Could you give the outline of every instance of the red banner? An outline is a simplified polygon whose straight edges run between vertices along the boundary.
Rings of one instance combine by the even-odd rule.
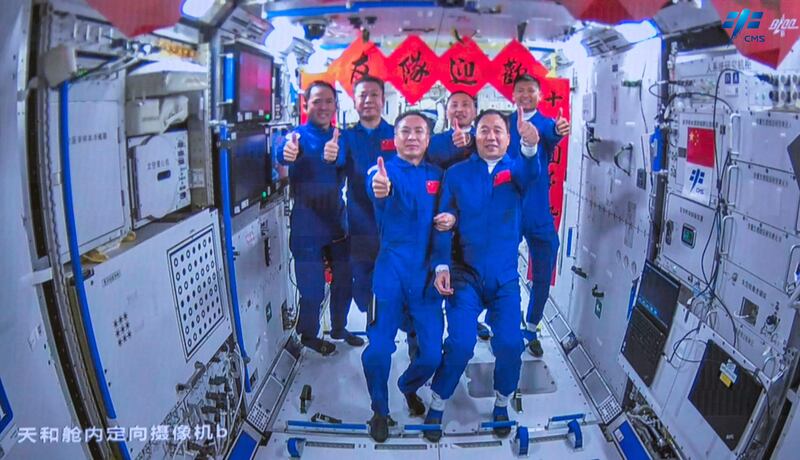
[[[350,45],[340,57],[336,59],[329,68],[327,73],[332,73],[348,94],[353,94],[353,84],[366,75],[378,76],[387,75],[386,62],[386,58],[377,46],[371,42],[365,42],[358,38],[354,43]]]
[[[474,97],[489,80],[491,75],[490,60],[473,40],[467,37],[456,43],[439,58],[439,64],[437,68],[437,79],[452,93],[462,91]]]
[[[518,41],[513,40],[491,61],[470,37],[460,39],[441,56],[437,56],[420,37],[411,35],[386,57],[374,43],[356,40],[345,50],[341,56],[332,62],[326,72],[317,74],[302,73],[301,84],[303,90],[314,80],[321,80],[334,84],[337,80],[348,94],[353,95],[353,84],[363,76],[370,75],[391,83],[411,105],[417,103],[438,80],[451,92],[462,91],[474,96],[487,84],[492,84],[505,98],[512,99],[513,83],[517,76],[524,74],[534,75],[540,79],[543,87],[556,87],[564,92],[555,96],[565,102],[570,88],[566,79],[561,83],[550,83],[562,80],[547,78],[548,69],[533,57],[530,51]],[[557,105],[567,109],[569,103],[563,102]],[[557,115],[557,110],[545,112],[551,116]]]
[[[504,96],[508,99],[512,99],[513,87],[513,83],[518,76],[525,74],[533,75],[542,78],[548,73],[547,69],[535,59],[528,49],[517,40],[513,40],[501,50],[495,58],[491,61],[488,82],[493,86]]]
[[[395,88],[405,97],[409,104],[414,104],[419,101],[438,79],[437,70],[439,59],[423,40],[417,36],[409,36],[386,60],[386,69],[392,69],[384,79],[392,83]]]
[[[87,0],[88,4],[99,12],[111,23],[130,38],[153,31],[157,29],[171,26],[177,23],[181,16],[181,0],[139,0],[135,1],[125,0]]]
[[[560,0],[561,4],[578,20],[599,22],[605,24],[616,24],[625,21],[638,21],[655,16],[663,6],[672,3],[671,1],[663,0]]]

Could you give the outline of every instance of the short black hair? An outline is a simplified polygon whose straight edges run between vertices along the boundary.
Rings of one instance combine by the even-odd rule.
[[[538,89],[541,89],[541,83],[539,79],[527,73],[523,73],[525,74],[518,75],[514,80],[513,84],[513,88],[516,88],[517,84],[523,82],[532,82],[536,85]]]
[[[475,97],[464,91],[456,91],[452,93],[451,93],[446,100],[446,106],[450,104],[449,103],[453,96],[460,94],[466,95],[467,96],[472,100],[473,104],[473,105],[477,106],[476,100]]]
[[[382,96],[386,95],[385,94],[385,83],[382,79],[369,75],[365,75],[354,83],[353,88],[354,93],[356,89],[360,84],[369,83],[374,83],[378,85],[381,91]]]
[[[493,109],[487,109],[480,112],[476,119],[475,123],[476,129],[479,125],[481,120],[486,116],[495,115],[499,116],[504,123],[506,127],[508,132],[510,133],[510,126],[509,122],[508,117],[501,112],[497,110]]]
[[[431,122],[425,114],[420,111],[416,110],[410,110],[402,113],[395,119],[395,126],[399,126],[400,122],[406,118],[413,116],[420,117],[423,121],[424,119],[429,135],[432,131]]]
[[[307,104],[312,90],[317,87],[324,87],[329,89],[332,91],[335,101],[338,101],[338,97],[337,92],[335,88],[332,84],[322,80],[315,80],[309,85],[304,94],[305,103]]]

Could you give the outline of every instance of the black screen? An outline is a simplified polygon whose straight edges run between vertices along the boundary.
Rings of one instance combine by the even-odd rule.
[[[698,369],[688,399],[719,436],[729,449],[734,450],[745,430],[762,392],[762,387],[755,377],[743,368],[724,350],[713,342],[709,341]]]
[[[644,268],[640,284],[638,295],[638,303],[651,313],[667,327],[671,325],[672,320],[677,304],[680,287],[679,282],[649,262],[645,262]]]
[[[230,153],[232,162],[231,177],[233,196],[232,208],[247,200],[251,200],[251,204],[259,199],[271,182],[271,159],[267,151],[267,136],[262,130],[251,132],[236,132],[236,138],[232,139],[233,145]]]
[[[238,71],[238,112],[246,112],[271,114],[273,61],[269,56],[249,52],[241,50],[239,54]]]

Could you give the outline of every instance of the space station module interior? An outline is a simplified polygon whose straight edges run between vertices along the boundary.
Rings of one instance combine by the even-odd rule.
[[[0,296],[0,459],[386,459],[796,459],[800,450],[799,298],[800,256],[800,3],[793,0],[439,0],[417,1],[242,0],[3,0],[1,16],[0,115],[2,222]],[[452,236],[442,257],[462,262],[418,269],[410,261],[384,280],[390,244],[426,245],[401,228]],[[343,223],[307,218],[305,200],[324,184],[333,185]],[[356,88],[362,78],[377,78],[380,126],[365,128]],[[547,224],[539,237],[519,227],[528,213],[522,194],[532,190]],[[334,97],[331,126],[310,123],[323,112],[311,107],[323,92]],[[522,107],[516,85],[534,80],[538,105]],[[375,318],[388,317],[383,288],[399,292],[391,327]],[[491,271],[500,247],[512,262],[511,278]],[[429,162],[444,144],[460,155],[440,169]],[[449,102],[458,95],[478,110],[470,115],[450,115]],[[328,168],[330,183],[303,181],[301,162],[312,172]],[[426,223],[446,202],[464,206]],[[452,270],[454,295],[437,290]],[[408,139],[432,138],[426,153]],[[474,310],[464,314],[466,292],[474,294]],[[375,282],[355,287],[361,269]],[[403,202],[416,180],[426,184]],[[359,142],[377,130],[380,143]],[[433,259],[421,250],[407,260]],[[485,158],[507,144],[495,162]],[[457,265],[474,261],[477,273]]]

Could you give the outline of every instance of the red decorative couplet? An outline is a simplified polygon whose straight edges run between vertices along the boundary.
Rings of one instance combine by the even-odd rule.
[[[360,79],[368,75],[385,80],[387,74],[386,63],[386,58],[377,46],[372,42],[365,42],[359,38],[348,47],[342,55],[333,62],[329,68],[328,73],[333,73],[345,91],[352,96],[354,90],[353,85]]]
[[[488,73],[488,82],[492,84],[500,93],[508,99],[512,99],[513,87],[513,82],[519,75],[528,74],[535,76],[541,80],[549,72],[546,68],[534,58],[530,51],[517,40],[513,40],[501,50],[490,64],[491,69]]]
[[[437,55],[417,36],[409,36],[386,60],[386,68],[391,70],[387,78],[405,97],[410,104],[418,102],[437,80],[436,70],[438,59]]]
[[[474,97],[486,83],[491,73],[489,59],[472,39],[467,37],[456,43],[445,52],[439,59],[439,64],[437,68],[437,79],[451,92],[463,91]]]
[[[181,8],[182,0],[87,0],[88,4],[100,13],[110,22],[129,38],[139,35],[149,33],[157,29],[168,27],[177,23],[181,16]]]

